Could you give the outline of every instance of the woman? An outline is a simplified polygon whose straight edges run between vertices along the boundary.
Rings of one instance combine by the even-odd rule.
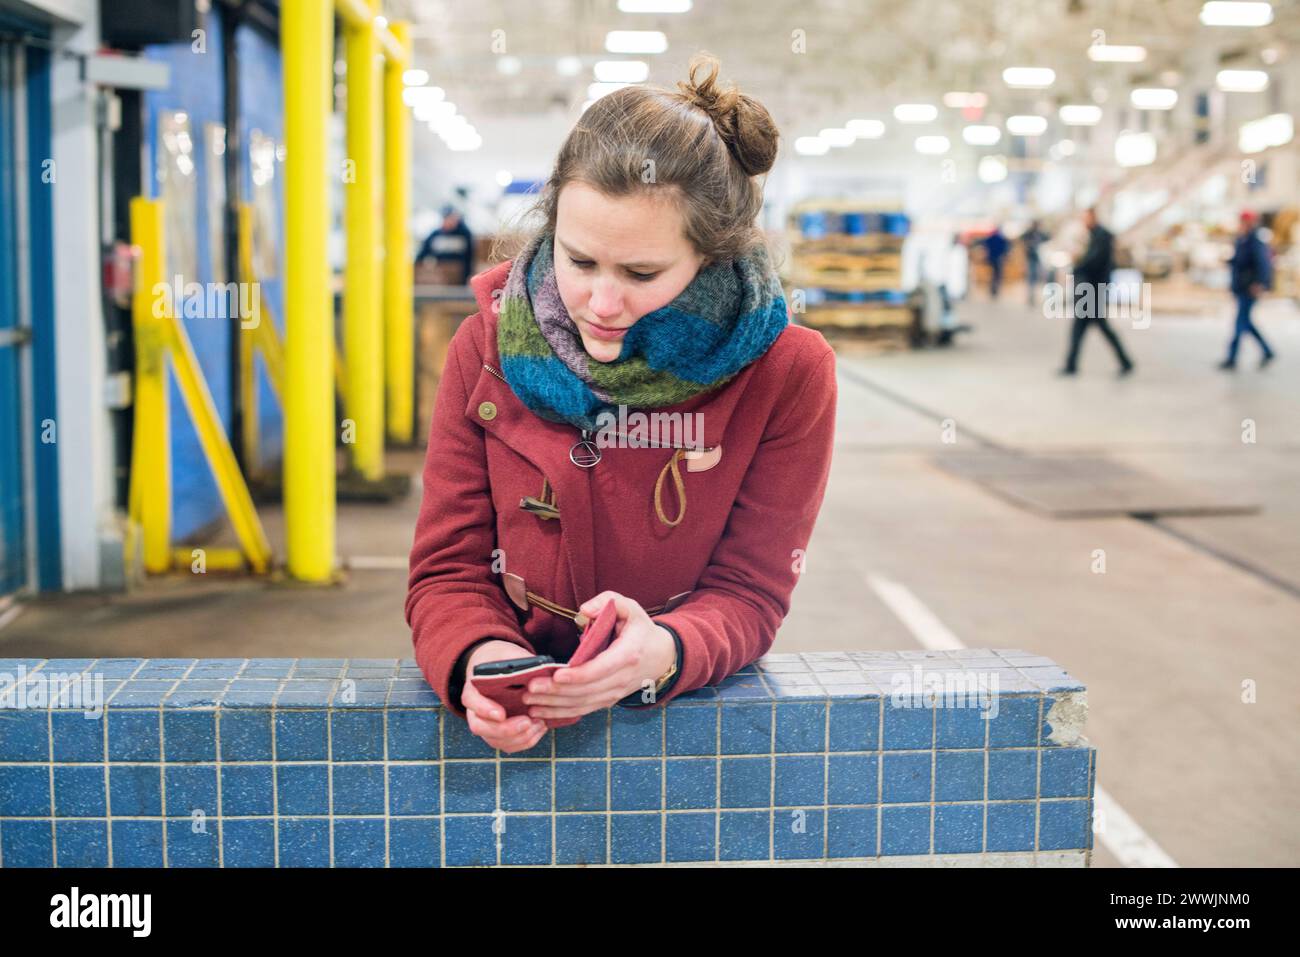
[[[406,607],[419,666],[442,701],[488,744],[506,753],[530,749],[548,729],[613,705],[651,707],[732,674],[767,651],[784,616],[823,497],[830,466],[836,395],[834,354],[819,333],[792,325],[756,219],[763,201],[757,177],[775,162],[778,133],[767,110],[754,99],[716,86],[717,61],[699,55],[678,92],[641,86],[624,87],[593,102],[568,136],[538,205],[546,221],[518,255],[470,280],[481,311],[464,321],[450,344],[431,427]],[[592,661],[528,683],[528,714],[511,717],[465,679],[481,663],[545,654],[567,661],[585,624],[610,601],[616,605],[616,640]],[[652,437],[620,426],[633,412],[702,425],[702,434]],[[697,84],[699,66],[713,67]]]

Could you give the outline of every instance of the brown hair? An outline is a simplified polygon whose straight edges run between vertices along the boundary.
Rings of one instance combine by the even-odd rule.
[[[763,186],[754,178],[770,171],[777,155],[778,130],[768,110],[759,102],[732,87],[724,90],[717,84],[718,58],[702,50],[691,58],[688,80],[677,82],[679,92],[645,85],[628,85],[598,99],[586,109],[563,144],[537,203],[523,214],[541,213],[547,230],[555,230],[560,192],[567,183],[580,180],[608,196],[616,197],[668,187],[683,217],[685,236],[707,263],[741,257],[766,241],[762,230],[755,221],[762,208]],[[507,249],[516,254],[527,240],[517,234],[502,236],[493,247],[494,262]],[[701,80],[695,77],[701,68],[710,70]]]

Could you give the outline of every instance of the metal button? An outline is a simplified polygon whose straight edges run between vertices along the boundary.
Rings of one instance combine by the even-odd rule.
[[[495,418],[497,411],[495,404],[489,401],[485,401],[480,404],[478,408],[478,415],[484,420],[490,421]]]

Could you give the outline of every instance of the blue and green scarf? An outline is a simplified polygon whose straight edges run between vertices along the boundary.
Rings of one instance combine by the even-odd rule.
[[[565,308],[556,285],[552,231],[541,230],[512,262],[499,305],[498,344],[504,377],[521,402],[542,418],[596,431],[601,412],[617,413],[617,407],[656,408],[671,406],[726,383],[767,350],[789,322],[782,287],[763,245],[741,259],[723,260],[700,269],[694,279],[672,302],[641,317],[624,336],[619,359],[606,363],[591,358],[584,349],[577,326]]]

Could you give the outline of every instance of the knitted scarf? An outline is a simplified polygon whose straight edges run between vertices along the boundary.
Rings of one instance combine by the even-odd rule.
[[[530,241],[512,263],[499,305],[498,346],[505,378],[516,396],[539,417],[595,431],[602,411],[617,415],[617,406],[652,408],[670,406],[726,383],[770,347],[788,322],[781,284],[763,247],[742,258],[717,262],[700,269],[689,285],[670,303],[641,317],[624,336],[619,358],[607,363],[593,359],[585,352],[577,326],[562,302],[556,282],[552,232],[544,229]]]

